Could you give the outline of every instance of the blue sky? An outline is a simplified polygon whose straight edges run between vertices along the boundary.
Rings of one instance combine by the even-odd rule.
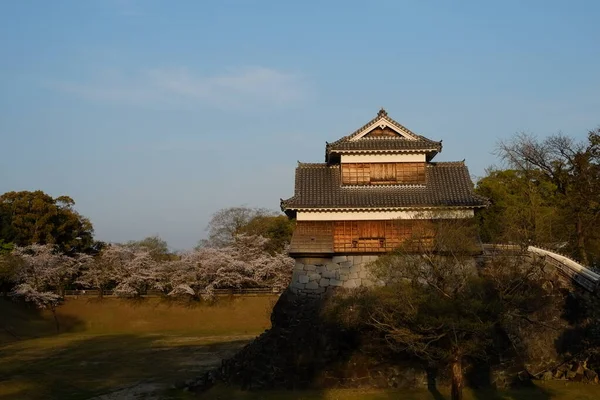
[[[279,199],[292,196],[295,161],[322,162],[325,144],[354,131],[375,116],[381,106],[407,128],[432,139],[444,141],[444,150],[435,160],[465,160],[474,176],[483,176],[485,168],[498,162],[492,153],[497,142],[523,130],[541,136],[561,132],[583,139],[587,131],[600,125],[600,2],[594,1],[293,1],[154,1],[150,0],[56,1],[0,1],[0,191],[41,189],[54,196],[66,194],[74,198],[78,210],[92,220],[98,240],[125,241],[159,233],[174,249],[190,248],[207,233],[204,229],[213,211],[238,204],[278,209]]]

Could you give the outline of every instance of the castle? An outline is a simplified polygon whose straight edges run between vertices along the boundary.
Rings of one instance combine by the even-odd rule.
[[[381,109],[375,118],[353,133],[326,145],[325,163],[299,163],[296,170],[294,196],[281,202],[282,211],[297,221],[289,252],[296,261],[291,287],[291,291],[312,296],[319,296],[331,287],[341,286],[349,288],[373,285],[364,265],[376,259],[378,255],[396,249],[430,218],[472,218],[477,208],[485,207],[486,200],[475,194],[468,170],[464,162],[431,162],[442,149],[442,141],[434,141],[414,133],[389,117],[386,111]]]

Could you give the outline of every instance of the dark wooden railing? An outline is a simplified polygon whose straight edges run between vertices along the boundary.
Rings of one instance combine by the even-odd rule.
[[[526,252],[528,255],[540,258],[547,264],[552,266],[564,276],[588,291],[598,294],[600,294],[600,275],[565,255],[560,254],[544,248],[533,246],[529,246],[526,248],[516,245],[494,244],[483,244],[484,253],[490,254],[497,252],[509,252],[513,253]]]

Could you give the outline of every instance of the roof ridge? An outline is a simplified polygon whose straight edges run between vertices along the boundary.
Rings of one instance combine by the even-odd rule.
[[[317,168],[326,167],[329,165],[326,163],[310,163],[302,162],[298,161],[298,168]]]
[[[465,161],[466,160],[461,160],[463,161],[450,161],[434,162],[430,162],[426,165],[434,167],[438,166],[441,167],[460,166],[466,166]]]
[[[427,138],[412,131],[401,124],[389,116],[387,112],[384,108],[381,108],[378,113],[376,117],[372,119],[361,127],[350,134],[343,137],[335,141],[327,144],[332,145],[348,140],[361,134],[375,122],[382,118],[400,130],[419,139],[427,141],[436,143],[440,143]],[[408,140],[405,138],[397,138],[403,140]]]
[[[354,185],[343,184],[340,186],[340,190],[347,189],[361,189],[376,190],[380,188],[389,190],[391,188],[425,188],[428,186],[425,184],[419,184],[407,183],[405,184],[399,183],[395,184],[375,185],[364,185],[352,184]]]

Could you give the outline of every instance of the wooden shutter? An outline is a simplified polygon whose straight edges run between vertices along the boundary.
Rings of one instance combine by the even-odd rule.
[[[396,171],[395,164],[387,163],[377,163],[371,165],[371,169],[370,173],[371,183],[378,183],[382,184],[389,183],[396,183]]]

